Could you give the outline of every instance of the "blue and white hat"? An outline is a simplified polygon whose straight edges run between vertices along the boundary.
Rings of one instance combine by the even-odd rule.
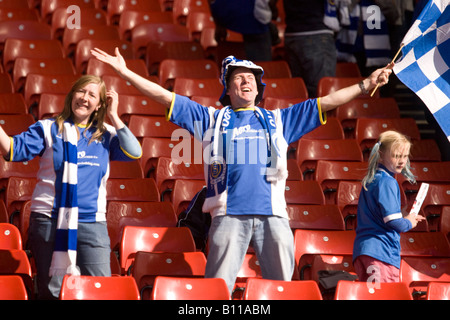
[[[222,104],[224,106],[230,105],[231,103],[229,96],[227,93],[227,81],[234,69],[241,67],[247,68],[251,70],[254,74],[256,79],[257,84],[258,94],[255,99],[255,106],[262,100],[264,91],[266,84],[262,82],[262,77],[264,73],[263,68],[255,64],[251,61],[247,60],[241,60],[237,59],[233,56],[227,56],[222,62],[221,77],[220,79],[224,87],[222,94],[219,100]]]

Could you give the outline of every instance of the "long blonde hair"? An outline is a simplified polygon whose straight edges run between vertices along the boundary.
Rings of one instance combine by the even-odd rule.
[[[100,141],[104,132],[106,131],[104,124],[106,112],[107,101],[106,90],[106,86],[104,82],[100,77],[93,75],[83,75],[75,82],[70,91],[66,96],[63,111],[57,116],[55,120],[58,127],[59,133],[62,133],[63,127],[63,123],[68,119],[72,118],[73,114],[72,107],[72,102],[74,93],[92,82],[99,85],[100,108],[97,111],[93,112],[88,122],[87,129],[91,127],[91,126],[95,126],[96,129],[91,138],[89,142],[90,143],[95,140]]]
[[[367,185],[371,183],[374,179],[375,174],[377,170],[381,155],[381,153],[390,152],[402,146],[407,146],[411,149],[412,144],[410,140],[404,135],[398,132],[394,131],[386,131],[381,133],[377,143],[374,146],[371,151],[369,158],[369,162],[368,171],[366,175],[362,180],[362,184],[365,190],[367,190]],[[403,168],[402,173],[410,183],[416,183],[415,176],[412,174],[410,164],[409,157],[404,169]]]

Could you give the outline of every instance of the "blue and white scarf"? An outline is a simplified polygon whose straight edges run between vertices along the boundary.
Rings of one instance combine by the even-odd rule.
[[[387,65],[391,60],[391,50],[387,22],[379,7],[379,11],[373,11],[376,7],[372,1],[362,0],[360,3],[354,6],[351,12],[340,10],[341,28],[337,35],[336,45],[338,61],[357,62],[354,55],[355,51],[359,49],[359,44],[358,29],[362,21],[363,31],[362,40],[361,44],[366,56],[366,67],[377,67]],[[343,14],[345,11],[348,17]]]
[[[207,171],[205,173],[207,177],[207,198],[209,198],[221,195],[227,189],[227,171],[226,156],[230,151],[230,145],[232,134],[228,134],[234,129],[234,124],[236,117],[235,113],[230,106],[221,109],[215,121],[212,139],[212,148]],[[288,174],[286,158],[287,144],[282,136],[281,123],[278,127],[273,113],[259,107],[255,107],[255,113],[262,125],[266,136],[268,155],[269,160],[267,164],[266,171],[262,173],[266,175],[266,180],[272,182],[286,179]]]
[[[65,121],[62,134],[63,144],[63,172],[57,176],[57,181],[60,181],[60,188],[59,197],[55,199],[55,205],[58,209],[57,228],[55,238],[55,245],[49,273],[50,276],[62,276],[66,274],[79,275],[79,271],[76,266],[77,248],[78,209],[77,188],[77,174],[78,170],[77,163],[77,151],[78,131],[74,123]]]

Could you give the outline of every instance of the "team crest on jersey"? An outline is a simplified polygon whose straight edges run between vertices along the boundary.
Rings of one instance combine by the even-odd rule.
[[[215,158],[217,159],[213,159],[210,165],[210,181],[212,184],[216,184],[224,180],[225,176],[226,166],[221,159]]]

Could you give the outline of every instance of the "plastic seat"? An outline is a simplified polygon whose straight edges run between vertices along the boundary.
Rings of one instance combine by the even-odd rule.
[[[45,59],[61,59],[65,57],[62,45],[58,40],[50,39],[18,39],[8,38],[5,42],[3,52],[3,65],[6,72],[11,73],[13,69],[15,60],[20,57],[22,58]]]
[[[0,7],[5,8],[20,8],[24,9],[25,8],[29,8],[29,0],[2,0],[0,4]]]
[[[205,78],[201,79],[187,78],[181,78],[177,77],[174,81],[174,85],[173,90],[176,93],[184,96],[191,97],[195,95],[202,96],[220,97],[223,90],[223,86],[217,78]]]
[[[44,21],[50,24],[52,21],[52,16],[57,8],[64,8],[67,10],[68,6],[75,5],[81,8],[95,8],[95,4],[94,0],[42,0],[40,4],[41,12],[41,16]]]
[[[295,258],[301,278],[307,280],[311,279],[311,276],[309,268],[313,260],[315,255],[325,254],[338,255],[353,255],[353,245],[356,234],[354,231],[322,230],[312,230],[296,229],[294,233],[294,238]]]
[[[382,132],[389,130],[394,130],[404,134],[413,140],[420,140],[420,133],[416,121],[412,118],[394,118],[390,119],[360,118],[356,120],[355,134],[355,138],[360,146],[364,156],[364,159],[368,159],[371,149]]]
[[[118,25],[120,21],[121,14],[126,11],[141,11],[139,12],[145,11],[160,12],[164,11],[160,5],[159,0],[139,0],[135,1],[131,0],[117,0],[115,1],[108,1],[106,10],[108,19],[110,25]]]
[[[5,193],[5,203],[10,217],[15,212],[20,212],[21,207],[24,202],[30,200],[32,196],[37,180],[36,178],[32,177],[19,177],[11,176],[8,180]]]
[[[317,88],[317,97],[322,97],[327,95],[338,90],[358,83],[365,79],[362,77],[324,77],[319,80]],[[370,93],[366,95],[362,94],[358,97],[363,98],[370,98]],[[379,91],[377,90],[373,97],[375,98],[379,98]]]
[[[24,114],[28,113],[27,107],[24,98],[22,94],[18,93],[2,93],[4,94],[0,94],[0,114]]]
[[[192,95],[191,100],[195,101],[200,104],[204,106],[212,106],[219,109],[223,107],[219,100],[218,101],[219,97],[200,96],[193,96]]]
[[[200,59],[204,59],[205,55],[202,47],[198,42],[190,41],[151,41],[147,44],[145,56],[145,60],[149,70],[150,74],[158,75],[160,63],[166,59],[187,60]]]
[[[202,11],[195,11],[187,15],[186,22],[186,26],[189,31],[191,39],[197,42],[200,42],[201,35],[202,31],[206,28],[215,28],[215,24],[210,12]]]
[[[76,276],[66,275],[63,279],[60,295],[60,300],[140,300],[139,290],[133,278],[129,277],[114,276],[110,277],[80,276]]]
[[[2,49],[7,38],[13,38],[18,39],[41,40],[51,40],[51,27],[44,22],[28,20],[10,20],[8,21],[0,21],[0,46]]]
[[[291,78],[292,76],[288,63],[284,60],[274,60],[270,61],[255,61],[255,63],[263,68],[264,72],[264,81],[265,79],[276,78]]]
[[[347,138],[354,138],[355,134],[356,119],[361,118],[400,118],[400,111],[397,103],[395,99],[386,97],[387,98],[362,98],[354,99],[351,101],[330,112],[329,115],[333,115],[339,119],[345,131]]]
[[[93,39],[83,39],[78,40],[74,52],[74,59],[75,65],[77,72],[81,74],[86,72],[87,65],[88,61],[92,58],[91,50],[95,48],[101,48],[102,50],[111,54],[114,54],[115,48],[119,48],[121,55],[127,60],[133,59],[134,57],[131,44],[130,42],[117,39],[109,39],[105,38]]]
[[[64,74],[75,75],[75,69],[73,65],[71,60],[67,58],[62,58],[58,59],[54,58],[47,58],[43,59],[35,58],[17,58],[15,61],[13,71],[13,81],[16,92],[23,92],[26,78],[29,74],[55,75]]]
[[[412,300],[412,298],[407,287],[404,283],[377,283],[371,285],[365,282],[339,281],[336,289],[335,300]]]
[[[107,221],[108,231],[111,241],[111,248],[115,249],[118,245],[122,236],[122,230],[125,225],[134,225],[136,226],[143,225],[155,227],[175,227],[177,222],[177,216],[176,216],[172,205],[168,202],[132,201],[109,201],[107,205]]]
[[[189,229],[185,227],[154,227],[132,226],[124,226],[124,227],[119,249],[120,263],[123,274],[127,271],[133,262],[136,252],[140,251],[153,252],[195,252],[196,249],[193,237]]]
[[[161,197],[165,192],[166,194],[172,190],[175,180],[182,179],[196,180],[200,180],[204,181],[204,171],[203,164],[195,163],[185,163],[183,162],[178,164],[173,162],[171,158],[160,157],[157,162],[155,173],[155,178],[158,188],[161,193]]]
[[[179,25],[174,23],[141,23],[133,28],[131,32],[131,42],[132,42],[135,55],[138,58],[145,58],[147,44],[152,41],[173,41],[178,42],[187,41],[185,42],[191,41],[188,29],[184,26]]]
[[[163,157],[170,158],[172,155],[172,151],[177,144],[177,142],[169,138],[147,137],[142,138],[142,156],[140,159],[141,165],[144,171],[145,177],[155,177],[154,171],[156,168],[157,161],[159,157]]]
[[[243,43],[243,38],[242,34],[229,30],[227,30],[225,41],[221,43],[218,43],[215,38],[215,26],[213,27],[206,27],[201,31],[200,38],[200,43],[204,50],[207,57],[213,59],[216,63],[220,63],[226,56],[230,54],[229,50],[234,51],[233,55],[238,56],[244,56]],[[220,49],[225,49],[226,55],[223,53],[225,52],[219,53]]]
[[[416,178],[418,184],[421,182],[444,184],[448,183],[450,180],[450,161],[434,162],[422,161],[411,162],[411,171]],[[418,185],[412,185],[405,179],[403,175],[397,175],[397,179],[399,183],[403,188],[408,199],[415,199],[418,189]]]
[[[230,296],[228,289],[224,280],[220,278],[192,278],[168,277],[158,276],[155,280],[152,292],[152,300],[230,300]]]
[[[120,14],[118,26],[120,35],[123,40],[131,41],[131,32],[134,27],[140,24],[145,23],[173,23],[173,16],[171,12],[165,11],[161,12],[161,10],[156,11],[152,11],[130,10],[126,9]]]
[[[89,26],[81,26],[80,28],[74,29],[65,28],[62,40],[63,48],[67,57],[73,57],[75,54],[76,47],[79,42],[84,39],[107,40],[120,40],[120,36],[117,27],[109,25],[93,25]]]
[[[3,93],[14,93],[14,89],[12,80],[9,74],[7,73],[0,73],[0,94]]]
[[[440,225],[439,223],[440,228],[440,232],[442,232],[447,238],[450,242],[450,206],[444,206],[442,209],[440,219]]]
[[[74,18],[74,12],[67,12],[69,6],[63,6],[55,9],[51,17],[51,21],[52,35],[53,39],[62,40],[65,28],[67,25],[68,19]],[[106,13],[102,10],[98,8],[90,7],[80,7],[80,17],[83,17],[79,21],[73,20],[70,21],[79,22],[80,26],[84,26],[107,25],[107,18]]]
[[[33,273],[31,265],[27,254],[24,250],[20,249],[0,249],[0,275],[13,275],[18,276],[21,278],[26,289],[29,297],[33,297]]]
[[[159,72],[160,85],[168,89],[173,88],[173,83],[176,78],[213,78],[217,79],[219,76],[219,69],[217,65],[210,60],[206,59],[183,60],[169,59],[165,59],[160,63]]]
[[[39,120],[53,117],[62,112],[64,106],[64,102],[67,94],[43,93],[41,93],[39,101],[37,108],[34,109],[35,113],[34,115],[38,121]]]
[[[122,120],[127,124],[129,123],[131,114],[132,115],[157,116],[164,116],[167,108],[161,104],[155,101],[144,95],[120,95],[120,102],[119,106],[118,113]],[[132,60],[135,61],[143,61],[141,60]]]
[[[48,93],[67,94],[70,90],[74,82],[79,79],[79,75],[69,74],[54,75],[36,74],[29,74],[27,77],[25,82],[24,93],[25,100],[28,106],[33,108],[38,105],[40,96],[43,93]]]
[[[285,192],[286,204],[310,204],[321,205],[325,204],[325,200],[324,195],[320,186],[316,181],[310,180],[306,181],[302,181],[288,180],[286,183]]]
[[[10,276],[0,275],[0,300],[28,300],[28,295],[24,284],[22,279],[18,276],[12,275]]]
[[[263,82],[267,84],[264,91],[264,98],[270,97],[277,98],[294,99],[292,98],[301,99],[308,99],[308,93],[303,78],[294,77],[292,78],[264,78]]]
[[[338,182],[335,202],[338,206],[344,219],[346,229],[356,230],[356,223],[358,202],[362,186],[361,181],[348,181],[344,180]]]
[[[9,8],[5,7],[5,8],[0,7],[0,21],[15,20],[22,21],[24,20],[39,21],[40,16],[38,11],[36,10],[38,9],[30,8]]]
[[[323,300],[317,284],[315,281],[285,281],[275,280],[259,279],[249,278],[247,282],[243,300]]]
[[[421,257],[450,257],[450,246],[447,240],[445,235],[441,232],[413,232],[411,231],[406,233],[402,233],[400,237],[401,253],[402,257],[412,256]]]
[[[450,300],[450,282],[430,282],[428,285],[427,291],[426,300]]]
[[[302,102],[306,100],[305,98],[282,98],[270,97],[266,97],[262,102],[263,105],[260,104],[261,107],[262,105],[265,109],[272,110],[286,108],[298,103]]]
[[[410,158],[409,156],[411,162],[424,161],[441,161],[442,159],[441,153],[438,145],[435,139],[422,139],[420,140],[414,140],[410,152]]]
[[[135,179],[144,178],[143,170],[138,160],[132,161],[110,161],[110,174],[109,178],[115,179],[117,178],[124,179],[131,178]]]
[[[304,179],[310,179],[314,174],[318,159],[319,160],[348,161],[363,161],[361,149],[356,140],[352,139],[322,140],[300,139],[298,142],[296,154],[296,159],[303,174]]]
[[[197,180],[177,179],[174,184],[173,190],[171,193],[171,200],[174,209],[177,216],[184,210],[186,209],[191,201],[197,193],[202,189],[205,184],[204,180]]]
[[[21,235],[19,229],[15,226],[9,223],[0,223],[0,249],[5,250],[9,250],[13,249],[22,250],[23,248]]]
[[[361,73],[360,71],[357,63],[349,62],[337,62],[336,67],[336,77],[361,77]]]
[[[4,131],[10,136],[15,135],[27,130],[29,126],[36,122],[31,114],[0,114],[0,122]]]
[[[187,17],[193,12],[210,12],[209,2],[206,0],[193,1],[189,0],[178,0],[174,1],[172,10],[175,22],[179,24],[185,26],[187,23]]]
[[[153,286],[156,276],[189,277],[196,277],[203,278],[205,273],[206,259],[205,255],[201,252],[145,252],[141,251],[136,253],[134,263],[131,270],[131,275],[134,277],[139,288],[142,299],[147,299],[146,291],[152,291]]]
[[[413,297],[417,300],[422,298],[423,299],[427,292],[427,287],[430,282],[443,281],[450,282],[450,258],[448,257],[443,258],[435,257],[403,257],[401,261],[400,270],[400,281],[407,285]]]
[[[326,229],[331,230],[345,230],[343,217],[337,205],[308,205],[288,204],[287,208],[289,219],[291,229],[318,229],[322,230]]]
[[[106,75],[101,76],[105,83],[106,87],[110,89],[110,90],[114,90],[118,92],[119,96],[126,95],[142,95],[142,93],[135,87],[129,82],[122,78],[117,75],[110,75],[104,74]]]
[[[113,68],[99,60],[95,58],[88,58],[85,68],[86,74],[96,75],[101,77],[105,75],[117,76],[117,72]],[[141,59],[125,59],[127,67],[131,70],[144,77],[148,77],[149,75],[145,62]],[[121,107],[123,95],[120,95],[121,101],[119,108]],[[114,41],[104,41],[107,43],[110,43]],[[92,42],[98,42],[91,40],[86,40]]]
[[[107,190],[107,200],[110,201],[116,200],[117,201],[159,201],[159,193],[156,187],[154,179],[148,178],[120,179],[119,178],[115,179],[108,179],[106,188]]]
[[[5,203],[3,199],[0,199],[0,223],[8,223],[9,221],[9,217],[7,209]]]
[[[339,181],[346,180],[357,181],[361,181],[367,173],[368,163],[364,162],[344,161],[318,160],[314,174],[314,180],[318,181],[322,188],[326,198],[326,202],[332,204],[336,204],[336,195]]]
[[[180,127],[166,120],[165,117],[159,116],[152,116],[134,115],[130,115],[128,126],[130,130],[137,138],[150,137],[156,137],[171,138],[174,131],[181,128]]]

